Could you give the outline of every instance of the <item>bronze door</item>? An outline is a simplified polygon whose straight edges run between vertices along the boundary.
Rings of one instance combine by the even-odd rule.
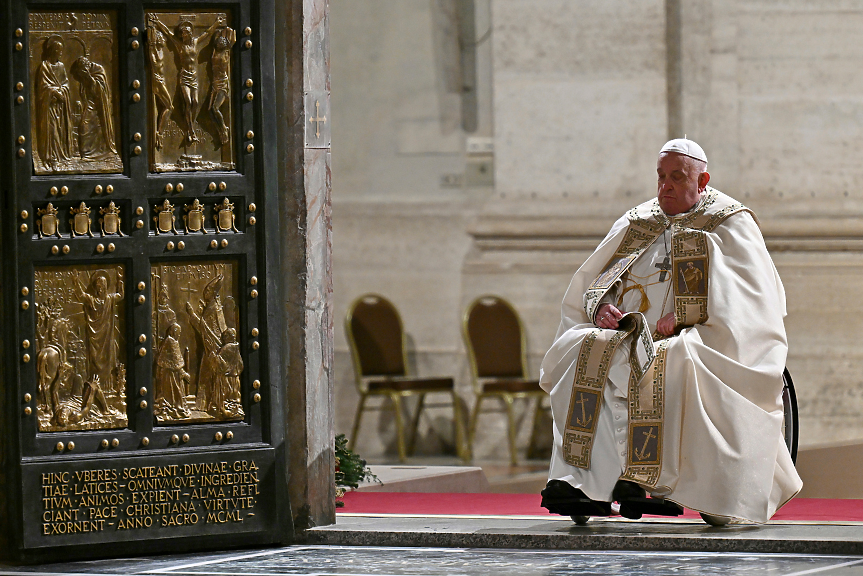
[[[3,253],[14,280],[17,323],[6,328],[16,346],[15,391],[24,548],[52,548],[102,542],[245,534],[250,541],[273,541],[282,494],[274,477],[281,411],[271,397],[275,359],[267,357],[267,333],[280,334],[267,312],[272,298],[265,280],[277,265],[272,248],[279,225],[262,207],[273,202],[272,169],[262,151],[270,130],[261,115],[274,90],[262,71],[272,67],[272,49],[270,1],[236,0],[215,5],[196,2],[9,2],[7,34],[12,40],[10,127],[16,143],[9,167],[14,177],[4,224],[15,227],[14,248]],[[133,502],[155,504],[148,508],[127,508]]]

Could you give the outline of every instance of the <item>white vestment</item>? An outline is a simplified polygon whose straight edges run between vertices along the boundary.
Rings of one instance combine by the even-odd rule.
[[[591,289],[629,241],[633,220],[649,221],[656,235],[600,299],[617,305],[624,312],[637,312],[643,301],[650,306],[644,313],[648,330],[655,333],[657,320],[675,309],[675,290],[680,301],[700,290],[704,295],[700,322],[678,330],[675,336],[653,344],[655,350],[664,347],[664,371],[659,368],[662,406],[661,457],[656,479],[641,483],[648,491],[696,511],[764,523],[803,487],[783,438],[782,374],[787,354],[784,289],[751,212],[710,187],[692,211],[670,218],[661,213],[656,200],[643,204],[616,221],[608,235],[574,275],[562,305],[562,320],[555,341],[543,360],[539,383],[550,394],[554,423],[554,443],[549,478],[565,480],[594,500],[611,501],[613,486],[625,473],[631,435],[628,399],[632,385],[644,390],[651,373],[630,383],[629,347],[621,344],[613,353],[587,458],[588,467],[568,464],[564,438],[576,404],[574,393],[583,341],[598,330],[587,310],[596,311],[599,301],[589,302]],[[694,212],[700,211],[704,225],[700,230],[706,252],[702,268],[695,273],[683,257],[660,283],[662,260],[674,255],[673,234],[683,236]],[[682,312],[678,303],[676,315],[680,329]],[[689,255],[682,242],[677,255]],[[624,289],[640,284],[621,295]]]

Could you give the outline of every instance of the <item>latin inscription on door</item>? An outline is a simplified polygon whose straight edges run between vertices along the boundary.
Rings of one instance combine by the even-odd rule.
[[[274,489],[272,481],[273,452],[267,448],[228,452],[216,455],[177,454],[166,458],[142,457],[103,460],[82,466],[64,462],[42,463],[24,466],[24,498],[33,505],[25,512],[35,520],[25,530],[25,539],[43,545],[48,541],[67,541],[99,543],[132,536],[143,537],[253,531],[270,521]]]

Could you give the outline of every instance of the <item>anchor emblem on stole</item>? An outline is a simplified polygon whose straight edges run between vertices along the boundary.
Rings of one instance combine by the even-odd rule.
[[[579,393],[579,397],[575,402],[581,405],[581,410],[582,414],[581,419],[577,417],[575,422],[577,426],[585,428],[589,426],[593,419],[593,415],[586,412],[585,404],[590,401],[584,393]]]
[[[644,436],[644,443],[640,451],[636,446],[633,449],[635,455],[638,460],[645,460],[651,458],[651,453],[647,451],[648,445],[651,439],[657,438],[657,435],[653,434],[653,427],[650,427],[646,434]]]

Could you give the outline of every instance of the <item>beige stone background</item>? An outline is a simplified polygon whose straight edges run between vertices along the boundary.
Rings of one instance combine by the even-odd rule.
[[[342,320],[352,299],[369,291],[384,294],[400,309],[408,335],[412,367],[421,375],[453,375],[465,405],[474,403],[460,330],[462,310],[477,295],[494,292],[511,300],[526,323],[533,377],[558,325],[560,302],[571,276],[619,214],[654,195],[656,153],[669,136],[688,135],[706,148],[713,185],[755,209],[788,295],[789,366],[799,393],[802,446],[863,438],[863,355],[860,344],[863,314],[863,0],[331,0],[333,275],[335,300],[335,431],[349,433],[357,401]],[[392,415],[368,413],[360,431],[356,449],[372,463],[394,458],[395,451]],[[418,454],[432,456],[452,447],[448,410],[438,409],[422,421]],[[503,418],[490,416],[482,420],[474,455],[479,459],[506,459]],[[476,75],[464,74],[455,14],[465,3],[473,5],[475,36],[460,43],[476,61]],[[526,445],[530,418],[524,418],[519,445]]]

